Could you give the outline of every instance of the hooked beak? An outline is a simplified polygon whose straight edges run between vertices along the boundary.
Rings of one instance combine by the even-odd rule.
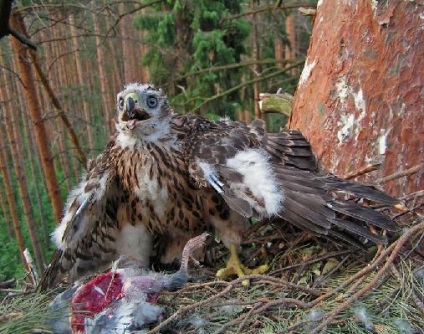
[[[126,98],[124,112],[122,116],[122,120],[125,121],[142,121],[147,120],[151,118],[151,115],[148,113],[142,108],[138,107],[136,102],[133,97],[129,96]]]
[[[129,118],[134,118],[135,101],[134,100],[131,96],[127,98],[125,106],[126,111],[128,114]]]

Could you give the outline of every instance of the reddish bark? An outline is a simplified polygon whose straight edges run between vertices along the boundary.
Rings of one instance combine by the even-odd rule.
[[[319,4],[307,60],[295,98],[294,108],[289,127],[300,129],[308,138],[324,168],[338,175],[343,176],[374,162],[382,162],[381,168],[361,178],[364,182],[373,182],[377,179],[424,163],[424,123],[423,118],[424,104],[422,90],[423,85],[424,55],[421,11],[417,2],[403,1],[375,2],[361,0],[357,2],[345,2],[325,1]],[[424,189],[424,168],[420,167],[416,173],[387,182],[383,187],[392,195],[399,196]]]
[[[295,60],[296,58],[296,54],[295,50],[297,49],[296,32],[295,17],[295,13],[293,12],[287,16],[286,21],[286,23],[285,21],[287,40],[288,38],[289,42],[290,43],[285,45],[285,59],[291,60]],[[288,72],[293,75],[299,70],[294,68]]]
[[[106,55],[104,51],[104,42],[101,37],[102,35],[102,30],[100,24],[100,20],[98,14],[94,13],[92,15],[93,20],[96,45],[97,58],[99,75],[100,89],[101,96],[103,105],[102,106],[104,120],[108,127],[106,127],[108,136],[114,131],[114,129],[111,121],[113,118],[114,114],[113,110],[115,105],[113,97],[114,95],[110,90],[109,83],[107,79],[106,68]]]
[[[252,55],[255,62],[253,66],[253,74],[254,78],[258,77],[262,71],[261,66],[259,63],[260,59],[260,35],[258,21],[258,17],[255,12],[252,16],[253,33],[252,40]],[[261,82],[258,81],[253,84],[254,112],[255,119],[261,119],[262,117],[261,110],[259,105],[261,86]],[[251,0],[251,7],[254,8],[258,5],[258,0]]]
[[[43,266],[45,262],[43,251],[42,251],[36,224],[35,220],[32,213],[32,205],[28,190],[28,185],[26,171],[24,165],[22,138],[19,136],[17,128],[18,124],[17,116],[13,108],[9,108],[7,113],[4,114],[5,127],[12,159],[14,171],[16,176],[17,186],[19,191],[23,215],[29,234],[38,272],[42,272],[45,268]],[[19,247],[22,247],[22,242],[18,238]],[[12,44],[19,43],[18,41],[12,40]],[[19,228],[15,231],[19,233],[20,229]],[[9,184],[11,179],[9,174]],[[7,95],[12,96],[12,93]]]
[[[90,125],[91,123],[91,116],[90,114],[91,110],[86,98],[82,97],[82,110],[85,122],[86,122],[86,130],[88,142],[88,147],[91,156],[94,145],[93,132]],[[73,49],[75,50],[74,58],[76,67],[75,68],[76,75],[78,84],[82,87],[86,86],[85,85],[82,66],[81,55],[79,51],[79,41],[77,37],[71,39]],[[71,32],[73,36],[78,36],[78,32],[75,26],[75,22],[74,15],[70,15],[69,18]],[[84,161],[84,165],[85,167],[88,161]]]
[[[50,145],[47,134],[39,102],[37,98],[36,87],[32,72],[31,67],[28,61],[29,57],[28,52],[28,48],[12,38],[12,47],[18,55],[18,67],[28,103],[30,117],[34,125],[35,138],[39,152],[44,175],[47,181],[47,187],[52,204],[55,217],[58,222],[62,216],[62,200],[56,174],[53,163],[53,159],[49,150]],[[22,18],[16,14],[11,17],[11,22],[14,27],[24,33],[25,33],[25,27]]]
[[[26,269],[28,269],[23,253],[25,249],[25,243],[23,239],[21,228],[18,215],[17,205],[14,197],[12,183],[12,178],[7,163],[9,161],[9,157],[7,153],[6,146],[9,144],[5,135],[5,127],[4,122],[0,122],[0,173],[2,177],[4,185],[5,191],[13,226],[14,232],[19,250],[20,257],[22,262]],[[7,101],[7,97],[5,99],[6,91],[5,89],[3,94],[0,90],[0,96],[3,101]],[[5,209],[4,211],[5,219],[7,220]],[[5,74],[2,78],[6,79]]]

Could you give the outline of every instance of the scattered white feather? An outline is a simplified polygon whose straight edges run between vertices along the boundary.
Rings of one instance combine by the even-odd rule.
[[[229,305],[224,305],[220,307],[219,308],[220,313],[224,313],[228,315],[234,315],[242,312],[245,308],[243,306],[235,304],[227,304]],[[229,303],[234,302],[236,303],[240,301],[236,300],[229,300]]]
[[[354,310],[354,314],[360,322],[364,325],[365,329],[369,330],[373,330],[374,326],[371,320],[365,307],[361,306],[362,307],[359,307]]]
[[[119,331],[125,330],[128,331],[128,327],[129,327],[133,320],[133,318],[134,304],[126,303],[121,303],[120,307],[117,308],[116,315],[116,319],[120,319],[116,323],[116,330]]]
[[[312,309],[307,315],[307,320],[312,322],[316,322],[320,321],[322,317],[324,314],[323,310],[319,309]]]
[[[310,312],[306,314],[306,323],[304,327],[305,332],[309,332],[313,330],[322,319],[323,315],[324,315],[324,311],[318,308],[315,308],[310,311]]]
[[[260,212],[266,216],[271,216],[277,214],[281,211],[284,198],[283,192],[277,181],[273,173],[271,165],[269,161],[269,156],[263,151],[255,149],[248,149],[237,153],[233,158],[227,160],[226,166],[243,175],[243,183],[233,183],[230,187],[233,191],[241,196]],[[263,210],[254,199],[246,195],[242,195],[247,192],[251,192],[254,197],[264,202]]]
[[[405,319],[398,319],[394,321],[394,325],[399,329],[399,333],[409,334],[413,334],[416,333],[415,329],[411,325],[409,321]]]
[[[197,314],[193,314],[191,315],[187,315],[189,316],[185,319],[184,319],[186,324],[190,324],[191,325],[195,328],[197,329],[206,326],[208,323],[208,321],[199,315]]]

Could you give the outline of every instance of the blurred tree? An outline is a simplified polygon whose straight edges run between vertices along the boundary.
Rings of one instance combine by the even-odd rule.
[[[26,60],[28,56],[29,48],[14,39],[12,41],[12,46],[19,56],[18,66],[25,89],[24,89],[28,102],[28,110],[33,123],[36,136],[35,137],[37,144],[38,151],[41,157],[41,162],[43,169],[44,175],[47,181],[47,185],[56,219],[59,220],[62,215],[62,200],[55,170],[54,171],[53,160],[51,154],[45,125],[42,119],[42,115],[37,96],[35,83],[30,64]],[[13,26],[15,27],[25,35],[25,27],[22,18],[18,15],[13,15],[12,18]]]
[[[137,27],[146,31],[145,39],[150,48],[143,58],[143,64],[149,67],[152,79],[158,86],[163,86],[172,98],[173,104],[181,106],[182,111],[187,111],[195,109],[204,103],[206,99],[214,95],[227,90],[240,83],[241,78],[240,67],[224,69],[225,65],[238,64],[241,60],[241,55],[246,51],[245,40],[249,34],[249,22],[242,18],[237,18],[221,21],[222,17],[241,13],[241,1],[211,1],[203,0],[189,3],[184,1],[177,0],[156,5],[139,16],[135,23]],[[205,114],[212,109],[214,113],[208,116],[234,116],[236,109],[236,102],[240,102],[239,92],[235,91],[219,101],[215,100],[200,108],[199,112]],[[184,75],[215,66],[224,66],[221,71],[206,71],[190,77]]]

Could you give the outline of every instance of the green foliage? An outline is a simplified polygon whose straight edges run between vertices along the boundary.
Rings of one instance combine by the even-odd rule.
[[[16,277],[23,277],[23,269],[22,265],[16,265],[21,263],[21,261],[18,246],[15,238],[10,238],[7,234],[4,217],[0,217],[0,251],[1,255],[0,260],[0,281],[10,279]]]
[[[149,49],[142,59],[143,64],[148,66],[153,82],[160,86],[166,86],[166,90],[170,93],[173,104],[180,107],[180,111],[195,109],[216,93],[230,89],[241,81],[241,72],[240,68],[217,71],[204,71],[194,76],[187,75],[213,67],[240,63],[241,56],[246,50],[245,45],[250,29],[249,23],[244,19],[221,19],[241,12],[241,1],[222,1],[198,1],[194,2],[178,1],[167,1],[168,6],[161,5],[147,11],[136,19],[136,27],[146,32],[145,40],[149,45]],[[208,103],[206,108],[201,109],[202,113],[212,113],[218,116],[234,116],[235,111],[234,102],[241,102],[239,93],[235,92],[219,100]]]

